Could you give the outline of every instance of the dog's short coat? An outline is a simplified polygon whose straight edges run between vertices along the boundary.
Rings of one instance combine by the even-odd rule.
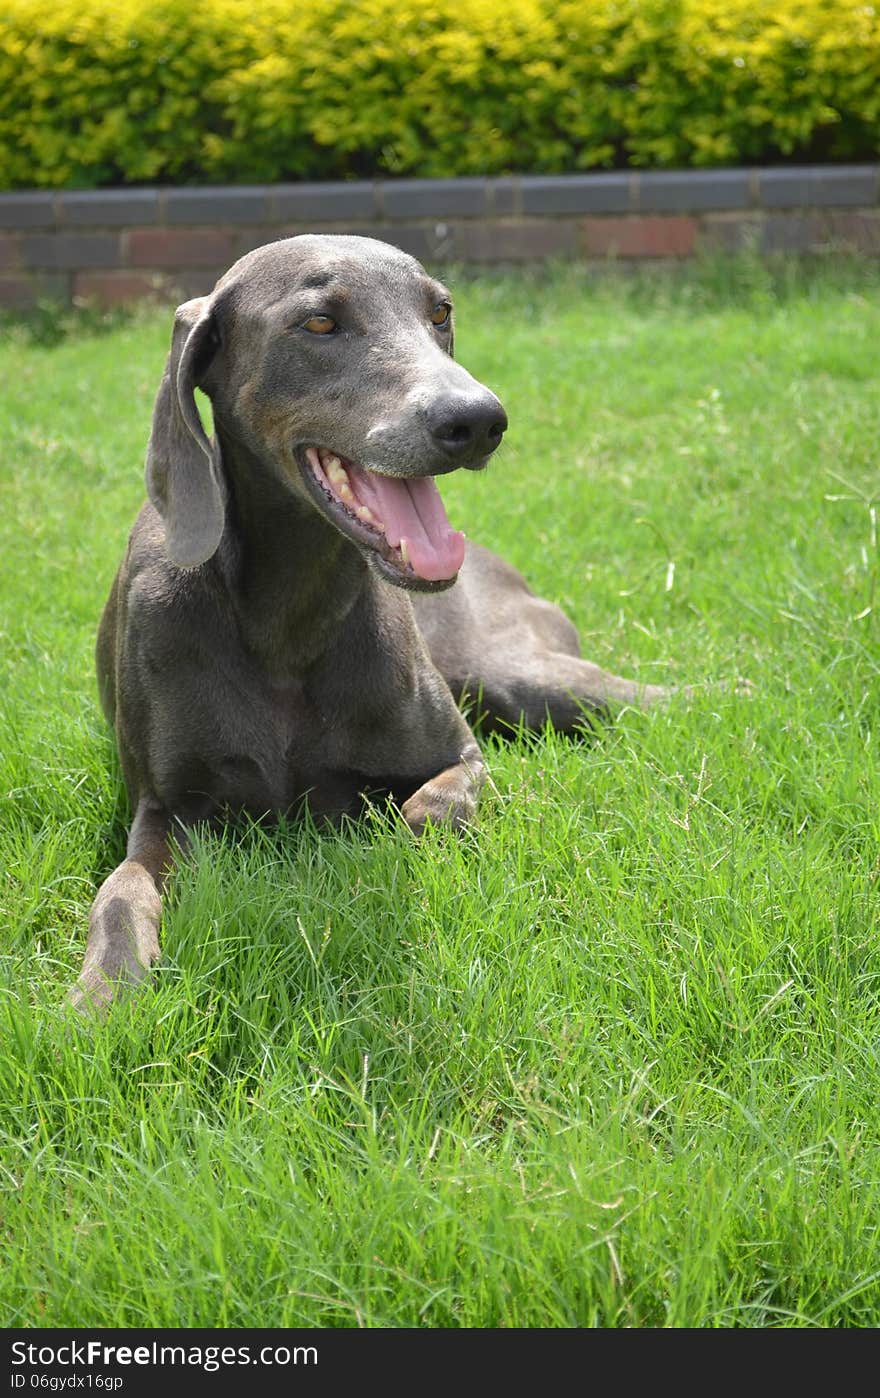
[[[133,816],[126,859],[102,884],[91,911],[85,966],[71,996],[78,1008],[105,1007],[120,985],[143,981],[159,954],[160,887],[188,826],[243,811],[258,817],[308,806],[318,818],[358,812],[366,796],[391,796],[415,833],[429,821],[460,825],[472,816],[485,772],[481,753],[456,701],[476,695],[487,726],[552,724],[565,731],[612,704],[649,704],[666,691],[618,678],[580,659],[577,632],[558,608],[534,596],[516,570],[450,528],[433,478],[459,467],[480,470],[501,440],[508,421],[499,400],[454,360],[450,293],[408,254],[369,238],[306,235],[266,245],[238,260],[208,297],[184,303],[176,313],[171,349],[155,406],[146,464],[147,495],[100,622],[96,661],[102,705],[115,731]],[[213,436],[205,433],[193,393],[197,385],[212,401]]]

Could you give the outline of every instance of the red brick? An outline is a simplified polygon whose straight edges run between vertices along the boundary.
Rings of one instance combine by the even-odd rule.
[[[832,212],[826,215],[827,240],[836,249],[877,255],[880,251],[880,211],[869,209],[850,212]]]
[[[236,259],[264,245],[277,241],[286,236],[290,236],[282,228],[262,226],[258,228],[253,228],[236,234],[232,256]],[[298,228],[297,232],[303,231]]]
[[[160,229],[133,229],[125,236],[124,261],[130,267],[165,269],[213,266],[228,266],[235,258],[235,236],[213,229]]]
[[[707,214],[702,219],[700,238],[700,248],[706,251],[728,253],[760,250],[762,243],[763,214],[755,212]]]
[[[603,217],[589,218],[581,221],[582,250],[589,256],[613,256],[639,258],[686,257],[693,253],[697,237],[698,219],[687,216],[632,216],[628,217]]]
[[[143,272],[115,271],[89,271],[77,271],[74,276],[73,293],[75,300],[91,302],[104,307],[126,304],[146,299],[169,299],[173,294],[166,278],[160,275]]]
[[[228,262],[210,269],[182,270],[174,274],[173,281],[177,301],[181,302],[201,296],[209,295],[213,290],[217,282],[228,269]]]
[[[66,303],[69,297],[68,279],[66,275],[44,275],[23,273],[17,276],[0,276],[0,308],[18,311],[29,310],[36,306],[40,301],[47,300]]]
[[[118,234],[84,231],[80,232],[22,233],[21,238],[21,248],[23,260],[27,266],[40,269],[69,270],[85,267],[105,268],[120,266],[120,252]]]
[[[480,221],[455,223],[449,226],[453,241],[453,256],[467,261],[488,262],[522,261],[551,257],[572,256],[575,252],[577,221],[561,218],[508,220],[504,221]]]
[[[18,240],[14,234],[8,233],[0,233],[0,268],[7,269],[14,269],[20,265],[20,261]]]

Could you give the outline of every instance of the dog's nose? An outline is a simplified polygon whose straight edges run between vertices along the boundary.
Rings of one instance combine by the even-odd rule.
[[[447,394],[436,396],[427,409],[427,424],[432,436],[449,455],[458,456],[486,457],[497,448],[508,425],[506,413],[497,398],[488,392],[479,395],[465,394]]]

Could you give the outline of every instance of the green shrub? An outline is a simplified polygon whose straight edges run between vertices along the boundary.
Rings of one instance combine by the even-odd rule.
[[[166,0],[3,0],[0,30],[0,187],[107,185],[144,182],[241,182],[402,174],[427,176],[584,170],[597,168],[702,166],[792,159],[874,160],[880,133],[880,23],[872,5],[835,0],[507,0],[280,0],[207,0],[199,6]]]

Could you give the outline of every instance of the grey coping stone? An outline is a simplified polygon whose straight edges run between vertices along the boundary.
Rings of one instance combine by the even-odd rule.
[[[62,190],[58,196],[58,220],[61,225],[121,226],[153,224],[157,222],[159,213],[159,190],[155,188],[136,189],[88,190]]]
[[[194,224],[263,224],[271,217],[269,209],[271,186],[224,186],[216,187],[170,188],[163,192],[164,220],[171,225]]]
[[[487,181],[484,177],[464,177],[438,180],[402,179],[382,182],[377,189],[385,217],[415,218],[430,217],[434,218],[480,216],[489,212]]]
[[[273,186],[271,191],[270,218],[282,222],[331,222],[349,219],[371,219],[377,215],[378,209],[374,184],[370,181],[347,182],[306,182]]]
[[[758,172],[759,202],[765,207],[835,206],[869,205],[877,202],[880,185],[880,167],[873,165],[852,165],[848,166],[820,166],[764,169]]]
[[[750,205],[751,172],[744,169],[644,172],[636,175],[636,196],[638,209],[643,212],[678,211],[687,212],[746,208]]]
[[[0,227],[19,228],[53,227],[55,221],[56,195],[54,191],[0,193]]]
[[[495,215],[511,215],[520,212],[520,181],[517,176],[491,178],[486,182],[490,208]]]
[[[633,210],[633,176],[630,171],[595,174],[578,174],[558,176],[521,176],[520,185],[523,214],[623,213]]]

